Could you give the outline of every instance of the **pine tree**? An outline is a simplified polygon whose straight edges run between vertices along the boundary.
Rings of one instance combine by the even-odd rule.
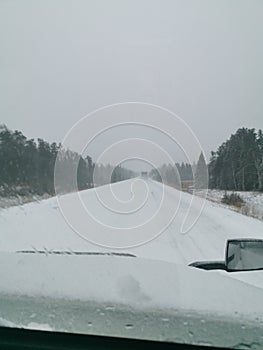
[[[201,152],[197,163],[195,175],[194,179],[195,183],[195,188],[198,189],[203,189],[208,188],[208,172],[206,163],[204,157],[203,153]]]
[[[263,139],[261,130],[256,134],[255,129],[239,128],[235,134],[232,134],[230,138],[220,146],[216,152],[212,152],[209,167],[209,185],[211,188],[215,188],[227,190],[258,190],[262,189],[263,171]]]

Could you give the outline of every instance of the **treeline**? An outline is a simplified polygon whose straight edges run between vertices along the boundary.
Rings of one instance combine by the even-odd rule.
[[[241,191],[252,191],[256,190],[263,191],[263,134],[261,129],[256,132],[254,128],[250,129],[246,128],[239,128],[235,134],[232,134],[230,138],[220,146],[216,152],[211,152],[211,158],[208,166],[209,172],[209,187],[217,189]]]
[[[175,163],[174,165],[170,164],[167,165],[165,164],[158,168],[153,169],[150,173],[150,177],[155,180],[171,186],[176,187],[179,189],[183,187],[185,188],[184,182],[187,186],[186,187],[193,187],[196,189],[200,189],[207,188],[208,184],[208,175],[207,166],[204,158],[203,153],[201,153],[198,160],[197,164],[193,163],[191,166],[191,164],[182,162],[181,164]]]
[[[104,185],[110,183],[108,182],[113,183],[121,181],[132,178],[136,176],[136,173],[131,170],[125,168],[120,165],[114,166],[110,164],[105,165],[103,164],[98,164],[95,169],[94,176],[95,185]]]
[[[70,181],[70,172],[77,163],[77,185],[80,190],[93,187],[93,175],[95,164],[89,156],[84,158],[75,152],[61,149],[61,144],[53,143],[49,143],[41,139],[28,139],[19,131],[12,131],[3,125],[0,128],[0,195],[5,196],[34,194],[41,195],[46,194],[55,195],[54,182],[54,168],[58,153],[60,155],[58,163],[60,192],[69,192],[72,188]],[[108,178],[106,172],[110,168],[113,173],[109,181],[114,182],[120,181],[134,176],[133,172],[119,166],[115,168],[109,165],[100,167],[100,174],[102,181],[99,180],[96,185],[102,185]]]
[[[90,156],[84,158],[75,152],[61,149],[61,144],[47,142],[41,139],[28,139],[19,131],[11,131],[5,126],[0,126],[0,196],[18,195],[35,194],[41,195],[46,194],[54,195],[54,168],[58,153],[60,155],[58,164],[61,192],[68,192],[72,190],[71,178],[73,165],[77,165],[77,185],[80,190],[113,182],[121,181],[136,176],[134,172],[119,165],[115,167],[109,164],[105,165],[100,164],[96,165]],[[158,168],[154,169],[150,172],[150,178],[180,188],[183,181],[192,181],[196,189],[208,188],[238,191],[251,191],[256,190],[263,191],[263,134],[261,130],[255,131],[255,129],[241,128],[220,146],[216,152],[211,152],[210,162],[206,164],[202,152],[197,163],[192,165],[185,163],[165,164]]]
[[[169,164],[164,164],[160,167],[152,169],[149,174],[151,178],[157,181],[162,182],[166,184],[171,185],[176,187],[180,187],[181,181],[193,180],[193,170],[197,166],[191,166],[190,164],[182,162],[181,164],[177,163],[175,165]]]
[[[154,179],[179,188],[182,181],[192,180],[195,189],[203,189],[208,187],[212,189],[216,189],[238,191],[263,191],[263,135],[262,130],[254,131],[256,129],[240,128],[225,142],[221,144],[216,152],[211,152],[211,158],[207,165],[202,152],[196,165],[185,164],[165,165],[151,171],[150,176]]]

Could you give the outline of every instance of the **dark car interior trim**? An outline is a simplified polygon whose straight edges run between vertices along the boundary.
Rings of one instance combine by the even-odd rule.
[[[124,338],[101,336],[78,334],[54,332],[16,328],[0,327],[0,349],[15,350],[15,349],[54,350],[67,350],[71,349],[81,350],[85,349],[100,350],[107,350],[111,349],[118,350],[132,350],[136,349],[153,350],[172,350],[176,349],[181,350],[185,349],[194,350],[209,349],[205,346],[199,346],[184,344],[163,342]],[[212,348],[215,349],[223,349],[221,348]]]

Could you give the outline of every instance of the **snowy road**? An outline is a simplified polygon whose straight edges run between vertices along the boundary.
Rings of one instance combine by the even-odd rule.
[[[110,203],[110,209],[107,202],[112,196],[108,185],[98,188],[98,195],[94,189],[81,192],[82,200],[92,215],[86,215],[86,230],[88,239],[101,234],[95,231],[100,227],[95,220],[107,225],[105,232],[110,231],[109,227],[113,225],[123,228],[143,224],[146,219],[150,220],[157,210],[163,196],[164,200],[162,210],[163,217],[158,218],[158,225],[164,228],[166,224],[166,215],[168,220],[178,207],[178,211],[168,227],[155,239],[138,247],[125,249],[104,248],[90,242],[76,234],[66,221],[61,213],[56,198],[47,199],[38,203],[34,202],[18,207],[0,210],[0,226],[1,230],[0,243],[0,251],[36,250],[89,251],[118,252],[122,251],[129,252],[142,257],[187,264],[196,260],[223,260],[226,240],[235,237],[246,237],[263,238],[263,222],[220,207],[213,203],[207,201],[204,208],[195,224],[187,234],[180,234],[182,222],[186,217],[190,204],[192,196],[164,185],[164,193],[162,193],[162,185],[149,179],[146,183],[148,187],[148,196],[145,190],[145,185],[139,183],[136,189],[132,188],[133,179],[115,184],[112,187],[115,196],[124,202]],[[190,216],[197,216],[203,200],[195,197],[195,202],[190,212]],[[69,206],[71,205],[72,193],[64,196]],[[135,200],[130,201],[133,192]],[[139,210],[133,210],[143,203]],[[74,202],[72,201],[72,208],[74,212]],[[120,215],[119,210],[126,211]]]
[[[174,214],[177,207],[178,209],[174,218],[164,232],[151,241],[140,246],[127,249],[119,249],[107,248],[96,245],[80,237],[68,224],[61,212],[56,198],[47,199],[38,203],[34,202],[18,207],[0,210],[0,226],[1,230],[0,243],[0,251],[39,250],[99,252],[121,252],[130,253],[140,257],[187,265],[193,261],[212,260],[224,260],[225,248],[227,239],[244,237],[263,238],[263,222],[240,214],[221,207],[214,203],[207,201],[197,221],[187,234],[181,234],[181,227],[189,209],[192,196],[150,180],[140,181],[128,180],[116,184],[103,186],[96,189],[81,191],[81,197],[83,202],[88,210],[89,214],[85,213],[86,223],[86,231],[91,238],[101,234],[102,228],[97,222],[103,222],[104,234],[108,234],[112,225],[122,228],[143,224],[146,219],[154,221],[152,226],[147,226],[147,230],[155,229],[154,224],[165,228],[166,222]],[[249,272],[232,274],[231,277],[240,279],[258,286],[263,287],[263,272]],[[200,208],[203,204],[202,199],[196,197],[189,215],[197,218]],[[74,194],[63,195],[70,210],[74,211]],[[160,216],[155,221],[151,218],[159,210]],[[227,274],[222,270],[220,274]],[[162,209],[157,209],[162,205]]]
[[[126,229],[144,224],[146,218],[150,223],[148,229],[165,228],[159,236],[149,242],[133,248],[106,248],[92,243],[76,234],[62,214],[56,198],[49,199],[6,209],[0,210],[0,264],[1,268],[0,291],[0,324],[65,331],[156,339],[193,343],[199,342],[230,347],[255,342],[262,346],[262,322],[263,272],[227,273],[223,271],[205,271],[186,266],[191,262],[201,260],[224,260],[226,239],[237,237],[263,238],[263,222],[220,207],[207,201],[199,216],[202,199],[197,197],[189,211],[192,196],[166,186],[163,191],[161,184],[149,180],[145,182],[130,180],[114,184],[111,193],[109,185],[102,187],[81,192],[81,198],[87,209],[84,228],[88,238],[95,238],[101,234],[112,234],[114,226],[120,228],[116,234],[126,234]],[[78,217],[79,213],[75,201],[74,193],[62,197],[69,209]],[[180,229],[188,213],[190,222],[199,217],[189,232],[182,234]],[[114,256],[74,255],[74,252],[131,254],[136,256]],[[43,254],[17,254],[20,250],[43,251]],[[170,214],[176,214],[170,224],[166,226]],[[63,251],[70,254],[49,254],[48,252]]]

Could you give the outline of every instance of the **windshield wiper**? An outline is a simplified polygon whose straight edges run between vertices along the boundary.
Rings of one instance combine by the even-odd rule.
[[[51,254],[62,255],[89,255],[108,256],[115,256],[132,257],[136,257],[136,255],[129,253],[125,253],[119,252],[121,253],[115,252],[93,252],[73,251],[65,251],[45,250],[22,250],[20,251],[16,251],[16,253],[35,254],[48,254],[53,255]]]

